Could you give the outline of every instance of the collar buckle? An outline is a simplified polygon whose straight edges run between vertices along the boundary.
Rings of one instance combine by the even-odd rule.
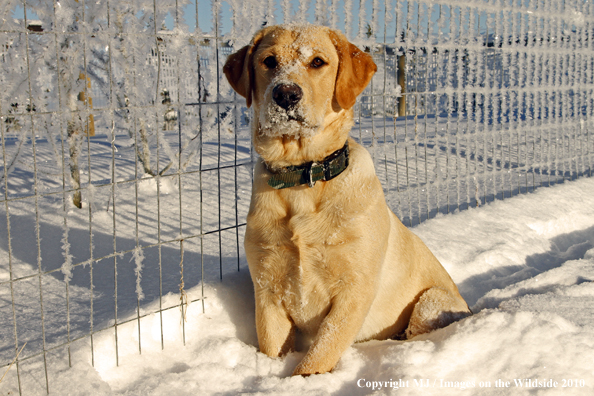
[[[310,188],[313,188],[315,185],[316,181],[313,180],[313,176],[312,171],[313,166],[318,165],[316,162],[310,162],[305,170],[307,183]]]

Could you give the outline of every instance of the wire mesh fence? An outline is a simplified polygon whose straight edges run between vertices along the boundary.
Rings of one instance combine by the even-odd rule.
[[[0,386],[10,386],[23,394],[50,393],[53,367],[72,364],[71,348],[87,349],[93,365],[98,354],[119,363],[120,351],[131,346],[119,343],[118,332],[134,329],[138,353],[149,345],[142,330],[149,318],[159,317],[152,332],[162,349],[167,343],[170,315],[181,317],[182,339],[195,330],[185,328],[186,309],[204,309],[204,282],[215,282],[244,267],[242,241],[251,188],[252,149],[250,143],[249,112],[243,99],[234,94],[221,73],[226,56],[247,43],[254,32],[264,25],[286,22],[314,22],[342,30],[356,44],[373,55],[379,70],[356,104],[356,124],[351,135],[371,151],[390,206],[406,225],[415,225],[427,219],[592,174],[593,157],[594,17],[591,2],[579,0],[507,1],[392,1],[388,0],[248,1],[77,1],[33,2],[9,0],[0,23],[0,108],[2,143],[0,215],[0,369],[10,369]],[[109,333],[112,345],[95,345],[96,335]]]

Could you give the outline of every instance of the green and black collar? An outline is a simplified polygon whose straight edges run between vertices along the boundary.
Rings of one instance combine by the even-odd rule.
[[[321,162],[311,162],[298,166],[290,166],[277,171],[273,171],[267,168],[272,175],[268,181],[268,185],[275,189],[281,189],[307,184],[312,188],[318,180],[326,181],[330,180],[342,173],[348,166],[349,162],[349,149],[347,140],[344,146],[327,157]]]

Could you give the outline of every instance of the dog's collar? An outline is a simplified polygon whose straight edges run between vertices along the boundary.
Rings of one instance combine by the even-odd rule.
[[[307,184],[312,188],[318,180],[326,181],[330,180],[342,173],[348,166],[349,162],[349,149],[347,141],[343,147],[328,156],[321,162],[309,162],[303,165],[297,166],[291,166],[275,171],[270,170],[266,164],[268,171],[272,174],[268,181],[268,185],[275,189],[282,189]]]

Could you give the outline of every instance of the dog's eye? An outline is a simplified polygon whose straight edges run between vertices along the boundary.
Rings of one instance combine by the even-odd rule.
[[[273,69],[276,68],[277,64],[277,60],[276,59],[274,56],[270,56],[266,58],[265,58],[263,62],[265,66],[269,69]]]
[[[325,63],[323,60],[318,57],[317,57],[313,59],[310,65],[310,66],[314,68],[318,68],[324,65]]]

